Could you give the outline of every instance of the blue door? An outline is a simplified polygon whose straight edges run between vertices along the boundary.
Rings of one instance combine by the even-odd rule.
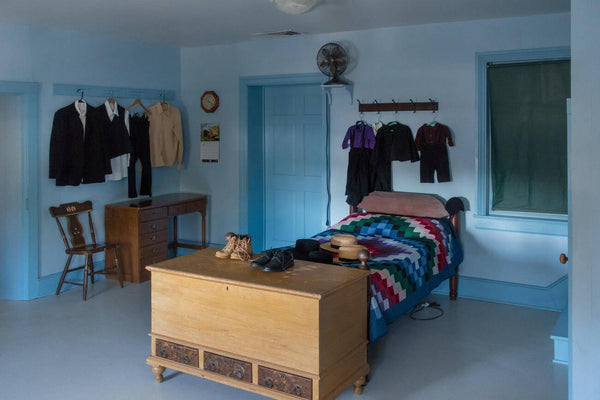
[[[3,172],[0,176],[0,203],[2,207],[0,214],[0,265],[0,298],[20,299],[23,295],[21,285],[24,266],[23,251],[23,235],[22,156],[21,98],[16,95],[0,95],[0,168]]]
[[[296,86],[266,86],[264,95],[265,127],[264,161],[265,167],[265,247],[269,248],[286,246],[295,244],[296,239],[309,237],[323,230],[325,223],[327,202],[326,183],[326,130],[324,119],[323,95],[318,85],[300,85]]]

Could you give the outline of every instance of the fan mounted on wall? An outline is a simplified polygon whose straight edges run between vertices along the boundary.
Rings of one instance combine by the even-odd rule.
[[[344,85],[348,83],[340,78],[340,77],[346,69],[348,64],[348,57],[346,52],[340,44],[336,43],[327,43],[320,48],[317,55],[317,65],[320,71],[331,79],[323,85]]]

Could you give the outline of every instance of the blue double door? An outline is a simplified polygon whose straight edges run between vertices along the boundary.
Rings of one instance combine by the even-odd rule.
[[[281,247],[295,244],[296,239],[307,238],[323,230],[325,226],[328,199],[327,192],[327,160],[325,108],[321,88],[317,85],[296,85],[292,86],[267,86],[264,90],[264,224],[265,248]]]

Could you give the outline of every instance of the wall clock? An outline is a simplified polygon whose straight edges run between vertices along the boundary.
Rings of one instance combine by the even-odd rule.
[[[213,91],[206,91],[201,97],[201,106],[204,111],[208,113],[212,113],[212,112],[216,111],[219,106],[219,98],[217,94]]]

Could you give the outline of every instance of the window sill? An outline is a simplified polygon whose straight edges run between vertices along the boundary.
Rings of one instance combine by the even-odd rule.
[[[568,220],[555,220],[528,218],[508,217],[503,216],[475,215],[475,227],[479,229],[498,230],[503,231],[529,233],[559,236],[568,236]]]

